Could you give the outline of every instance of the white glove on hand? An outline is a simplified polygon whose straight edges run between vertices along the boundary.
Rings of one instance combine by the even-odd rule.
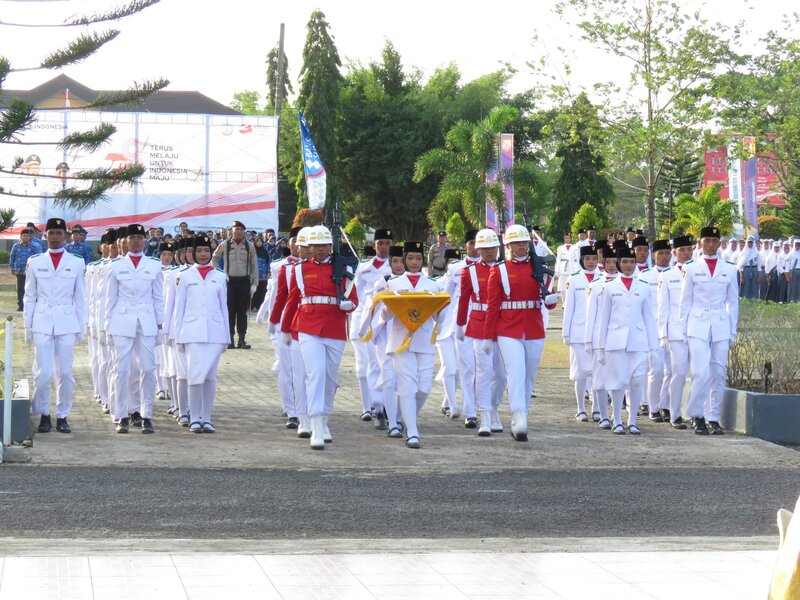
[[[179,343],[175,345],[177,346],[176,347],[177,351],[181,353],[185,353],[185,344]]]
[[[270,322],[268,326],[268,332],[270,335],[274,335],[277,331],[277,325],[271,322]]]
[[[458,341],[464,341],[465,337],[465,327],[463,326],[457,326],[456,329],[456,337]]]
[[[113,348],[115,344],[114,343],[114,336],[110,334],[106,334],[107,343],[108,347]]]
[[[288,346],[290,345],[292,341],[292,337],[290,333],[286,332],[282,332],[281,335],[281,339],[282,343]]]
[[[604,365],[606,361],[605,350],[602,349],[598,351],[598,363]]]
[[[584,345],[584,349],[587,353],[591,353],[592,351],[592,343],[590,342],[585,342]]]
[[[348,300],[344,300],[340,301],[339,306],[340,310],[347,312],[351,312],[355,309],[355,305],[352,301]]]
[[[263,324],[265,320],[265,315],[260,313],[259,313],[256,318],[257,325],[258,324]]]
[[[158,331],[155,337],[155,342],[154,346],[157,347],[161,345],[164,342],[163,337],[161,331]]]
[[[24,331],[24,338],[25,342],[29,344],[33,342],[33,333],[30,328],[29,330],[27,327]]]
[[[668,348],[669,342],[667,337],[662,337],[664,338],[660,338],[660,347],[665,349]]]
[[[487,355],[491,353],[494,346],[494,341],[487,339],[481,341],[480,348],[483,353]]]
[[[161,334],[163,339],[163,343],[165,344],[169,344],[170,340],[169,339],[169,334],[166,332],[162,332]]]
[[[250,288],[250,295],[251,297],[254,295],[257,288],[257,286],[253,285],[251,285]]]
[[[563,336],[562,339],[564,344],[569,345],[569,336]]]
[[[558,294],[548,294],[545,298],[545,304],[556,304],[560,299],[560,295]]]
[[[98,333],[98,340],[101,346],[106,346],[108,345],[107,336],[106,332],[102,331],[101,331],[99,332]]]

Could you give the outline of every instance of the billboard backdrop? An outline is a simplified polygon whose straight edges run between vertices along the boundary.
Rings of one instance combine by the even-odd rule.
[[[77,110],[37,111],[37,122],[19,138],[25,145],[0,144],[0,163],[8,170],[18,156],[24,161],[12,174],[0,173],[0,186],[17,196],[0,195],[0,207],[16,209],[16,227],[4,234],[15,234],[28,220],[43,225],[50,216],[61,216],[70,224],[80,223],[96,238],[109,227],[135,223],[164,228],[167,233],[177,231],[179,222],[186,221],[192,230],[205,230],[227,226],[235,218],[254,230],[278,226],[277,167],[277,117],[81,111]],[[130,187],[123,186],[90,209],[82,212],[54,207],[51,197],[39,198],[40,194],[52,194],[66,185],[78,185],[64,178],[77,171],[101,167],[120,167],[132,162],[142,163],[147,170],[138,182]],[[112,123],[118,130],[108,143],[95,152],[74,151],[66,152],[51,144],[67,134],[95,128],[100,122]]]
[[[514,153],[514,141],[513,134],[507,133],[503,133],[498,135],[498,161],[493,169],[487,176],[487,182],[493,182],[497,181],[498,173],[498,164],[500,170],[504,171],[513,169]],[[513,182],[503,183],[503,189],[505,197],[504,203],[506,226],[514,224],[515,211],[514,204],[514,191]],[[486,227],[498,232],[499,225],[497,213],[491,203],[486,202]]]

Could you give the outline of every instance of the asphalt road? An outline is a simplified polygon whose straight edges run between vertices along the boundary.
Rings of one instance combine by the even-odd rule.
[[[346,537],[353,538],[438,538],[600,536],[760,536],[774,534],[774,506],[793,506],[799,489],[796,469],[680,468],[503,469],[460,474],[358,469],[330,472],[315,470],[114,468],[5,466],[0,473],[0,535],[9,537],[158,538],[205,538],[236,537],[253,539]]]

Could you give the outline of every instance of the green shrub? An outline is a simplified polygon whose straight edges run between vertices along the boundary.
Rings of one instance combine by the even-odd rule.
[[[732,346],[729,357],[728,386],[734,388],[764,392],[765,364],[771,363],[772,373],[769,377],[771,393],[800,393],[800,345],[796,342],[800,331],[800,304],[783,304],[769,303],[758,300],[743,300],[740,303],[738,335],[736,343]]]
[[[10,252],[5,250],[0,250],[0,264],[8,264],[9,262],[10,256]]]

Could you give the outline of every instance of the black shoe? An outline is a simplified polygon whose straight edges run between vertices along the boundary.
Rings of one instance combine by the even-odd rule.
[[[116,428],[116,433],[123,433],[127,434],[129,430],[129,418],[122,418]]]
[[[240,339],[237,345],[238,348],[243,349],[251,349],[251,345],[247,343],[242,339]]]
[[[659,423],[663,422],[663,418],[660,413],[650,413],[649,415],[649,419],[655,423]]]
[[[372,417],[371,412],[367,411],[363,411],[360,417],[360,419],[363,421],[367,422],[372,421]]]
[[[675,421],[671,421],[671,426],[675,429],[683,430],[687,429],[687,425],[684,423],[682,418],[678,417]]]
[[[476,429],[478,426],[477,418],[475,417],[467,417],[465,420],[465,428],[472,429]]]
[[[662,421],[668,423],[670,423],[671,415],[670,410],[668,409],[661,409],[660,413],[662,417]]]
[[[287,419],[286,428],[289,429],[295,430],[298,428],[299,424],[299,418],[297,417],[291,417]]]
[[[713,435],[724,435],[724,431],[719,422],[715,421],[709,421],[708,424]]]
[[[388,420],[385,411],[381,410],[376,416],[376,429],[382,431],[388,429]]]
[[[142,421],[142,426],[141,424],[143,434],[150,434],[154,433],[154,429],[152,424],[151,419],[145,418]]]
[[[38,428],[38,433],[46,433],[50,432],[52,428],[52,424],[50,415],[41,415],[40,422]]]
[[[130,417],[130,421],[133,426],[137,427],[141,427],[143,422],[141,415],[138,411],[135,411]]]
[[[235,349],[236,347],[233,343],[229,343],[227,347],[227,349]]]
[[[704,417],[698,417],[693,419],[693,424],[695,433],[699,435],[709,435],[709,431],[706,424]]]
[[[57,431],[64,433],[71,433],[72,431],[68,423],[66,418],[57,418],[56,427]]]

